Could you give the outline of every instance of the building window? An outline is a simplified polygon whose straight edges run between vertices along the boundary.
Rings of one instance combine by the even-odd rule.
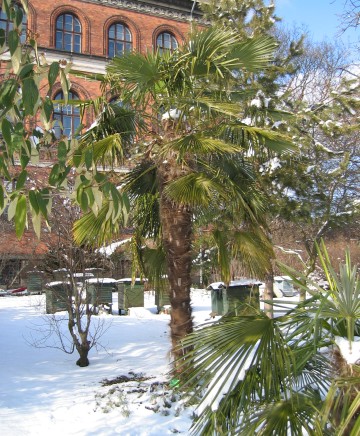
[[[54,111],[53,116],[54,120],[59,120],[55,124],[54,129],[56,138],[59,138],[63,135],[70,137],[74,135],[80,124],[80,110],[78,107],[68,104],[66,105],[59,103],[57,105],[55,101],[54,107]],[[77,94],[70,91],[68,97],[69,100],[78,100],[79,98]],[[62,91],[59,91],[55,96],[54,100],[64,100],[64,95]]]
[[[165,51],[169,51],[171,52],[178,48],[178,44],[176,38],[171,34],[167,32],[162,32],[157,36],[156,43],[156,47],[159,52],[162,53]]]
[[[131,51],[132,47],[132,38],[131,33],[128,27],[120,23],[115,23],[109,27],[108,36],[108,56],[111,57],[124,55],[123,54],[128,51]]]
[[[9,31],[13,30],[13,21],[8,19],[7,15],[6,15],[5,11],[0,8],[0,29],[3,29],[5,33],[6,39],[9,32]],[[26,14],[23,13],[22,24],[22,29],[20,37],[20,41],[22,44],[25,43],[26,39],[27,27],[27,18]],[[17,8],[17,6],[14,7]]]
[[[81,53],[81,24],[79,19],[75,16],[71,14],[66,13],[59,16],[56,21],[56,28],[55,45],[56,49],[63,50],[76,53]]]

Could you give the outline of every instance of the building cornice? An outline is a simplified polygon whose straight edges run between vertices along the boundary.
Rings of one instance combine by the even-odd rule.
[[[80,0],[87,3],[99,4],[106,6],[123,10],[127,10],[173,20],[185,22],[194,21],[198,23],[203,23],[202,15],[197,5],[198,1],[186,0],[169,0],[171,1],[155,0]]]

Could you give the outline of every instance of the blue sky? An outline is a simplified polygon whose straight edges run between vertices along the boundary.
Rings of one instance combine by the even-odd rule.
[[[284,23],[291,27],[295,23],[300,26],[303,25],[308,29],[310,35],[314,41],[333,40],[339,38],[338,32],[341,21],[339,16],[344,10],[344,6],[345,0],[275,0],[276,10],[276,15],[282,18]],[[356,30],[349,30],[342,35],[341,38],[345,44],[357,41],[360,36],[360,29]]]

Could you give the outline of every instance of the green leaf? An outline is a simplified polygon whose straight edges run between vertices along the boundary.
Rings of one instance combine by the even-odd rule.
[[[20,69],[19,77],[22,79],[26,78],[26,77],[31,74],[28,73],[32,73],[34,64],[25,64],[21,70]]]
[[[95,216],[96,216],[99,210],[101,209],[103,200],[103,196],[102,192],[97,188],[99,187],[94,187],[93,186],[92,191],[94,198],[94,202],[92,205],[92,210]]]
[[[76,194],[76,199],[79,205],[81,204],[81,199],[83,191],[84,188],[82,184],[80,184],[77,189]]]
[[[4,156],[0,155],[0,174],[4,176],[7,180],[11,180],[11,175],[10,177],[9,169],[7,163],[4,159]]]
[[[105,182],[106,180],[106,176],[104,174],[100,173],[96,173],[94,178],[95,180],[99,185]]]
[[[36,107],[38,102],[39,96],[39,91],[37,86],[35,82],[32,78],[28,78],[24,80],[22,89],[23,93],[23,100],[25,112],[25,115],[34,115],[36,111]]]
[[[40,207],[38,201],[38,192],[33,190],[30,190],[28,196],[29,194],[29,201],[32,208],[35,214],[39,214],[40,210]]]
[[[2,129],[1,127],[3,137],[6,143],[11,146],[12,142],[12,124],[5,118],[3,118],[2,123]]]
[[[33,227],[36,234],[39,239],[40,239],[41,233],[41,216],[40,214],[32,213],[31,215]]]
[[[85,163],[86,167],[88,170],[92,167],[93,159],[93,153],[91,149],[87,149],[85,153]]]
[[[14,218],[16,210],[17,203],[18,201],[18,197],[15,197],[10,203],[8,209],[8,220],[10,221]]]
[[[16,188],[17,190],[21,190],[24,186],[26,181],[27,175],[27,171],[25,170],[23,170],[19,175],[17,179]]]
[[[82,161],[82,156],[81,149],[80,151],[79,149],[75,151],[73,157],[73,162],[76,168],[78,168],[80,165]]]
[[[8,32],[8,44],[11,56],[13,56],[15,53],[19,45],[20,41],[19,36],[16,30],[12,30]]]
[[[22,169],[24,169],[26,167],[30,160],[30,156],[29,156],[26,154],[22,153],[20,159]]]
[[[16,207],[15,222],[15,228],[17,237],[20,239],[24,232],[27,220],[27,210],[26,197],[25,195],[21,195],[18,199]]]
[[[21,46],[18,46],[15,51],[13,55],[11,56],[11,60],[14,74],[18,74],[19,70],[21,66],[22,51]]]
[[[21,8],[17,8],[14,21],[17,27],[18,27],[22,24],[23,16],[23,12]]]
[[[1,110],[1,116],[2,116],[8,112],[12,107],[13,109],[13,101],[17,91],[18,85],[16,80],[14,79],[10,79],[8,80],[7,80],[1,84],[0,93],[0,102],[2,107]]]
[[[45,98],[45,100],[43,102],[43,110],[47,121],[50,121],[52,115],[53,109],[53,103],[51,99],[47,98]]]
[[[63,69],[60,69],[60,81],[62,89],[64,96],[64,104],[66,105],[68,102],[69,87],[69,83],[65,73]]]
[[[93,189],[90,187],[88,187],[86,191],[88,199],[88,206],[92,207],[93,203],[94,205],[95,199],[93,192]]]
[[[52,186],[57,186],[58,181],[60,172],[60,167],[58,163],[57,163],[53,165],[53,167],[49,176],[49,184]]]
[[[123,204],[127,212],[131,211],[130,210],[130,201],[128,196],[124,193],[122,196],[122,198]]]
[[[86,191],[83,190],[81,194],[80,202],[80,206],[83,212],[86,212],[88,208],[89,204],[88,197]]]
[[[57,79],[59,72],[59,63],[57,62],[53,62],[50,66],[48,74],[48,80],[50,88],[52,87]]]
[[[67,147],[64,141],[61,141],[58,146],[58,158],[59,162],[64,163],[66,162],[67,156]]]
[[[0,184],[0,211],[2,212],[4,208],[5,204],[4,197],[5,199],[5,190],[2,184]]]
[[[46,220],[47,220],[48,215],[48,211],[49,197],[50,193],[48,189],[46,187],[39,192],[36,193],[37,197],[37,200],[41,214],[43,215]]]
[[[6,38],[4,29],[0,29],[0,45],[2,48],[5,44],[6,40]]]
[[[119,200],[121,200],[119,193],[116,187],[112,184],[110,186],[111,195],[113,202],[114,213],[115,217],[117,217],[119,213]]]

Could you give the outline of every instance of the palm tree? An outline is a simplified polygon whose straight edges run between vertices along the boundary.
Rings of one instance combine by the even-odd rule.
[[[274,319],[270,319],[260,312],[238,317],[224,317],[209,327],[199,329],[184,339],[182,346],[190,348],[184,364],[185,377],[181,377],[185,388],[193,392],[201,399],[198,411],[199,416],[193,427],[194,434],[290,435],[315,434],[356,435],[360,428],[360,379],[359,352],[355,350],[354,336],[360,336],[360,284],[357,267],[352,265],[349,255],[336,273],[329,261],[324,245],[318,252],[331,289],[325,290],[313,283],[313,289],[305,288],[311,297],[289,310],[284,309],[284,314]],[[294,276],[299,286],[304,286],[297,272]],[[189,374],[187,360],[192,363],[193,369]]]
[[[171,306],[171,334],[175,360],[183,353],[176,347],[179,341],[192,331],[190,295],[192,258],[193,227],[196,220],[212,218],[211,224],[214,230],[219,229],[225,215],[232,217],[239,226],[248,223],[247,230],[257,228],[258,237],[248,237],[246,241],[266,241],[262,229],[265,206],[248,158],[259,149],[289,150],[290,146],[286,138],[271,131],[249,126],[243,118],[244,111],[243,102],[250,96],[240,87],[234,88],[245,71],[255,71],[265,68],[271,58],[275,43],[269,38],[242,42],[237,35],[230,31],[211,28],[194,33],[183,47],[171,53],[131,53],[115,59],[109,64],[107,71],[108,88],[117,96],[124,106],[130,107],[143,118],[145,129],[137,129],[136,144],[139,159],[134,159],[135,167],[122,181],[122,189],[128,196],[133,205],[133,219],[136,229],[135,241],[140,249],[145,239],[153,238],[157,246],[149,247],[157,252],[156,260],[163,259],[165,263],[164,268],[156,268],[158,275],[161,269],[168,277]],[[226,282],[230,280],[229,271],[224,258],[220,262],[223,266],[223,277]],[[144,258],[149,259],[149,250],[142,249],[142,254],[138,257],[139,263],[146,267]],[[80,223],[75,234],[79,241],[84,241],[79,235],[81,227],[87,228]],[[218,238],[219,245],[225,246],[225,238]],[[232,241],[232,245],[239,247],[239,243]]]

